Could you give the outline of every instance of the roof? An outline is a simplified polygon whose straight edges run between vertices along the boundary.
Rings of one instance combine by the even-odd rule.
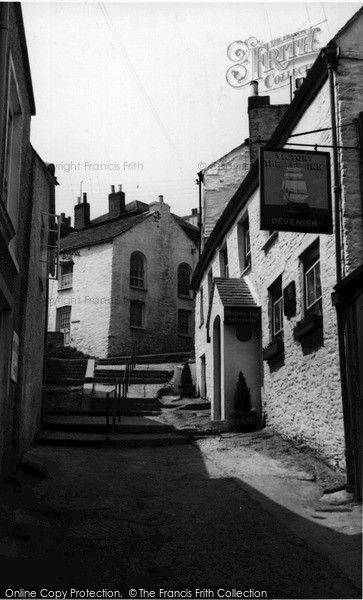
[[[246,307],[257,306],[256,302],[252,295],[246,280],[243,278],[214,278],[214,282],[209,301],[208,316],[207,315],[206,325],[207,333],[209,330],[210,320],[213,303],[213,299],[215,288],[217,288],[223,307],[237,307],[242,306]]]
[[[151,216],[151,213],[145,213],[124,219],[110,220],[97,226],[86,227],[73,232],[61,239],[61,251],[64,251],[107,242],[112,240],[119,235],[124,233]]]
[[[143,203],[137,201],[126,204],[126,212],[118,217],[111,219],[107,219],[107,215],[103,215],[95,219],[86,227],[73,231],[61,239],[61,251],[71,250],[107,242],[124,233],[153,215],[154,213],[147,210],[141,214],[139,213],[140,207],[135,205],[149,207]],[[193,243],[197,243],[199,239],[199,229],[176,215],[171,215]],[[131,213],[138,211],[135,215]]]
[[[125,211],[129,213],[135,212],[135,213],[139,214],[147,212],[149,209],[149,205],[144,203],[137,200],[133,201],[125,205]],[[97,225],[104,222],[109,221],[109,212],[102,215],[91,220],[90,225]],[[125,213],[120,216],[125,216]]]
[[[216,248],[221,242],[243,207],[247,202],[253,192],[259,187],[259,161],[257,158],[250,170],[227,205],[211,233],[206,243],[193,275],[190,288],[197,290],[204,272],[207,268]],[[309,71],[301,86],[297,91],[291,103],[267,143],[269,147],[283,146],[301,117],[302,113],[307,109],[328,78],[327,68],[322,49],[318,57]],[[363,6],[333,38],[329,45],[334,46],[339,36],[353,24],[363,12]]]
[[[185,220],[181,217],[172,213],[171,212],[171,216],[174,218],[177,223],[184,231],[191,241],[197,245],[198,245],[200,236],[199,232],[199,228]]]
[[[258,305],[252,295],[248,285],[244,278],[215,278],[214,280],[223,306],[244,306],[248,307]]]

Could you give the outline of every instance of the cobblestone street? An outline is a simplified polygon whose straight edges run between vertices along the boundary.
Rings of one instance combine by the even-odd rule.
[[[20,486],[14,482],[3,489],[0,552],[2,556],[2,589],[11,588],[64,590],[68,588],[121,590],[128,598],[128,588],[180,590],[247,587],[256,590],[269,590],[272,598],[361,598],[360,590],[339,569],[274,517],[258,499],[258,493],[248,494],[248,486],[242,487],[236,478],[228,476],[194,444],[180,447],[152,448],[90,448],[34,447],[27,457],[48,469],[48,476],[42,479],[20,474]],[[330,542],[338,547],[346,536],[340,532],[330,532]],[[318,522],[308,524],[318,537],[324,527]],[[304,527],[304,518],[291,513],[291,518]],[[290,511],[280,508],[288,521]]]

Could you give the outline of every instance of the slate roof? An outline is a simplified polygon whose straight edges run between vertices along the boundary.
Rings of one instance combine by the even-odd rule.
[[[95,226],[91,226],[74,231],[65,237],[61,239],[61,251],[71,250],[87,246],[95,245],[109,241],[113,239],[120,234],[124,233],[151,216],[151,213],[147,212],[136,216],[123,219],[108,220],[108,221]]]
[[[207,316],[206,327],[209,337],[209,330],[211,314],[213,303],[213,299],[215,288],[217,288],[223,306],[231,306],[235,307],[242,306],[249,307],[258,305],[252,295],[247,282],[242,278],[214,278],[214,282],[209,301],[208,315]]]
[[[126,212],[117,218],[104,220],[107,215],[103,215],[92,221],[88,227],[75,230],[61,239],[61,251],[68,251],[107,242],[124,233],[153,215],[153,212],[147,211],[141,214],[137,214],[133,216]],[[176,215],[172,214],[172,216],[180,227],[184,230],[189,239],[197,244],[199,239],[199,229]],[[130,209],[134,208],[133,203],[129,203]],[[137,210],[141,207],[136,207]]]
[[[149,206],[146,204],[136,200],[130,202],[125,205],[125,209],[126,213],[136,212],[136,214],[140,214],[149,211]],[[91,221],[90,225],[96,225],[105,222],[109,220],[109,213],[106,213],[92,220]],[[125,213],[121,216],[125,217]],[[126,215],[127,219],[130,215]]]
[[[223,306],[256,306],[257,304],[251,293],[251,292],[247,283],[243,278],[215,278],[215,283]]]
[[[181,217],[172,213],[171,213],[173,217],[176,221],[179,226],[183,229],[188,237],[196,244],[198,244],[199,240],[199,228],[185,220]]]

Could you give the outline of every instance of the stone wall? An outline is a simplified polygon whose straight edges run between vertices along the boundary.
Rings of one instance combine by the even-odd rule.
[[[70,345],[87,354],[101,358],[107,356],[108,340],[108,332],[110,317],[111,295],[112,250],[112,242],[101,244],[80,249],[80,256],[73,256],[73,285],[71,289],[58,290],[58,281],[52,281],[50,286],[49,309],[49,322],[48,327],[50,331],[56,330],[57,322],[57,310],[62,307],[71,306],[71,332]]]
[[[172,217],[168,205],[157,202],[153,207],[149,218],[115,240],[112,273],[112,297],[111,318],[109,332],[109,356],[128,354],[136,341],[138,354],[190,351],[194,348],[194,305],[192,292],[189,298],[178,297],[177,288],[177,280],[178,266],[183,263],[188,264],[193,272],[197,259],[197,250],[195,246]],[[130,287],[130,256],[135,251],[139,251],[145,257],[146,269],[146,290]],[[139,329],[130,326],[130,303],[133,299],[144,303],[144,326]],[[190,335],[185,336],[178,334],[178,309],[191,311],[191,324]],[[161,218],[153,218],[157,211]]]
[[[245,143],[232,151],[209,166],[204,170],[203,205],[203,238],[207,238],[221,215],[224,209],[238,188],[241,182],[249,171],[250,165],[250,154],[249,145]]]
[[[262,308],[262,345],[266,346],[271,338],[268,304],[268,288],[278,277],[282,276],[282,289],[293,280],[296,286],[297,309],[295,317],[284,318],[284,333],[285,353],[284,360],[276,368],[264,361],[261,388],[266,423],[301,447],[309,447],[333,466],[345,469],[343,422],[336,317],[331,301],[331,294],[336,283],[335,236],[280,232],[275,234],[270,243],[266,244],[269,234],[260,230],[259,194],[258,190],[250,199],[219,246],[205,271],[202,283],[204,294],[204,314],[208,315],[208,269],[212,267],[214,277],[220,275],[218,251],[226,242],[228,251],[230,277],[241,277],[241,270],[238,248],[238,221],[244,217],[247,209],[249,215],[252,255],[252,269],[244,274],[253,294]],[[347,274],[363,262],[362,195],[360,184],[359,150],[341,150],[340,152],[340,170],[342,185],[343,223],[343,257],[344,273]],[[304,316],[303,297],[303,276],[300,256],[318,237],[320,246],[321,278],[323,298],[323,343],[307,347],[294,340],[293,331],[296,324]],[[345,59],[345,47],[350,52],[349,35],[342,49],[342,57],[337,74],[338,116],[340,123],[352,123],[360,110],[363,81],[362,62],[353,58]],[[331,131],[318,132],[317,130],[330,127],[329,87],[326,83],[306,110],[292,134],[316,130],[302,138],[304,144],[332,145]],[[198,382],[201,377],[201,356],[206,355],[206,374],[208,397],[213,400],[213,339],[207,343],[205,324],[200,325],[200,289],[196,298],[196,361]],[[340,145],[359,146],[356,125],[340,129]],[[212,325],[209,334],[213,337]]]

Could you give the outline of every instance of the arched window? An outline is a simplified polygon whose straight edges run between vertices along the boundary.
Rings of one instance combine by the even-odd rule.
[[[181,264],[178,269],[178,296],[188,296],[189,298],[190,292],[190,282],[191,270],[189,266],[185,264]]]
[[[130,258],[130,286],[141,288],[145,288],[145,260],[142,254],[138,252],[133,252]]]

